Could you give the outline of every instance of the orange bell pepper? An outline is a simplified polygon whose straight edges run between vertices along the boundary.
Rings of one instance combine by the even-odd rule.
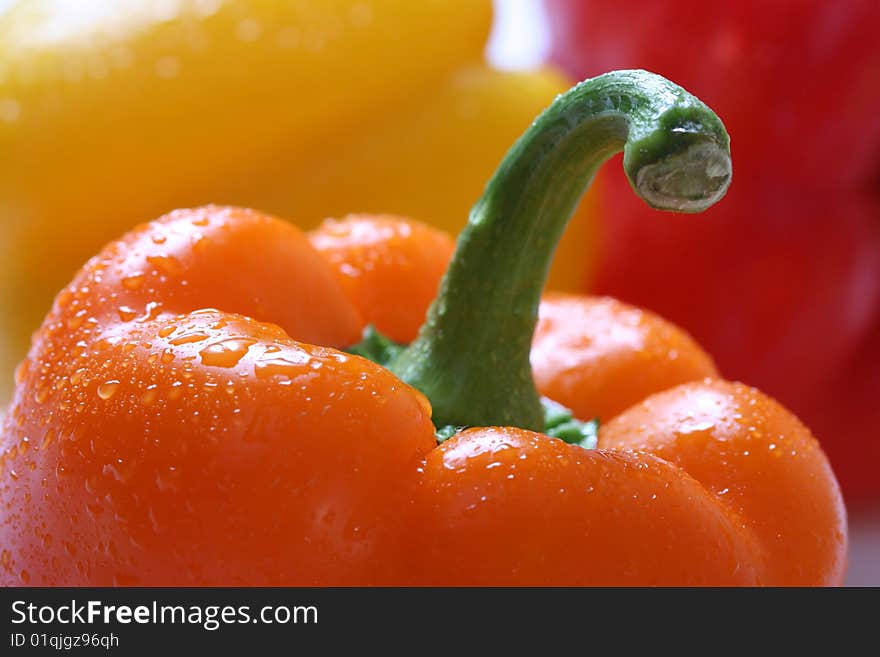
[[[513,147],[475,206],[422,328],[415,330],[452,248],[448,237],[423,225],[389,217],[358,217],[327,224],[310,234],[255,211],[215,207],[179,211],[136,229],[92,259],[57,298],[17,376],[15,399],[3,426],[0,583],[189,585],[481,584],[839,584],[845,567],[845,515],[836,481],[816,440],[790,413],[754,389],[713,379],[712,361],[687,337],[658,318],[610,301],[540,295],[553,249],[583,190],[601,163],[620,148],[637,194],[667,210],[700,211],[722,197],[731,178],[727,135],[715,114],[683,90],[652,73],[624,71],[589,80],[557,99]],[[596,425],[539,396],[529,358],[543,371],[539,387],[571,395],[580,412],[606,414],[597,444]],[[354,345],[368,320],[411,344],[403,347],[373,332]],[[575,340],[570,322],[588,316]],[[592,384],[596,372],[605,377],[600,395]],[[531,342],[540,307],[542,328]],[[351,353],[367,353],[388,368]],[[565,358],[544,357],[558,348]]]

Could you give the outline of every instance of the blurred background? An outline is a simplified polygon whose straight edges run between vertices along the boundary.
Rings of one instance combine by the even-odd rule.
[[[716,359],[724,376],[758,386],[795,411],[821,440],[843,487],[851,520],[850,585],[880,585],[880,157],[880,41],[880,4],[874,0],[741,0],[733,4],[679,0],[440,0],[425,3],[400,0],[0,0],[0,405],[11,393],[13,370],[56,293],[105,242],[173,208],[212,202],[254,206],[311,228],[324,218],[357,211],[404,214],[457,232],[503,153],[553,97],[580,79],[619,68],[648,68],[684,86],[715,109],[731,133],[735,180],[726,199],[702,216],[671,216],[649,210],[632,195],[617,159],[609,164],[583,201],[556,255],[551,288],[612,295],[653,310],[688,329]]]

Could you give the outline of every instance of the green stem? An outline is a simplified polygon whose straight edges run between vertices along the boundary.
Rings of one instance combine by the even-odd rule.
[[[702,212],[725,194],[731,178],[728,136],[719,118],[699,100],[662,77],[643,71],[617,71],[584,81],[556,99],[509,151],[470,214],[468,225],[459,236],[455,255],[417,339],[391,362],[391,369],[403,380],[424,392],[433,404],[435,425],[480,426],[501,425],[540,430],[544,424],[544,413],[533,380],[529,357],[540,297],[554,249],[579,200],[602,163],[623,149],[624,167],[636,194],[654,208],[683,212]]]

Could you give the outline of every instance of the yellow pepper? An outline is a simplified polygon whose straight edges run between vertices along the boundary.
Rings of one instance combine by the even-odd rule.
[[[259,207],[309,228],[327,216],[358,212],[394,211],[457,232],[491,171],[534,115],[570,84],[555,72],[505,73],[491,70],[481,61],[491,21],[490,1],[308,0],[114,0],[19,0],[0,12],[0,309],[0,400],[10,391],[12,366],[24,355],[30,332],[38,326],[54,294],[91,253],[132,226],[176,207],[215,202]],[[582,287],[589,274],[583,268],[593,244],[587,202],[564,239],[550,285],[562,289]]]

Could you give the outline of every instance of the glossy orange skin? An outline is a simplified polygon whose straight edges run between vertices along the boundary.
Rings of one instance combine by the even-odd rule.
[[[308,234],[312,245],[331,263],[344,292],[358,311],[364,323],[373,325],[383,334],[398,342],[409,342],[415,339],[430,304],[437,294],[439,282],[451,259],[455,245],[449,234],[422,223],[391,216],[351,215],[342,220],[327,220]]]
[[[531,359],[536,385],[542,394],[572,409],[577,417],[607,421],[650,394],[684,383],[719,376],[711,357],[683,330],[653,313],[607,297],[587,297],[550,292],[543,297],[532,346]]]
[[[841,585],[846,567],[846,515],[839,487],[818,442],[793,415],[759,391],[737,383],[706,379],[653,395],[602,427],[598,449],[588,450],[514,427],[467,429],[431,452],[422,464],[408,519],[410,551],[422,555],[411,579],[417,585],[500,586],[632,585],[717,586],[794,586]]]
[[[681,386],[652,396],[601,427],[599,448],[619,450],[646,450],[681,467],[713,494],[720,505],[740,517],[744,533],[751,533],[761,546],[760,560],[763,584],[777,586],[840,585],[846,570],[846,514],[837,481],[818,442],[796,417],[762,392],[739,383],[709,380]]]
[[[44,585],[253,585],[370,584],[380,577],[405,468],[434,445],[430,408],[423,396],[374,363],[329,348],[309,346],[292,338],[340,346],[358,339],[359,320],[326,265],[297,228],[255,212],[218,208],[176,212],[136,230],[89,262],[55,303],[18,374],[17,391],[3,430],[0,584]],[[244,314],[275,322],[263,324]]]
[[[583,449],[543,435],[515,428],[480,428],[463,431],[431,452],[422,466],[408,523],[413,551],[422,557],[411,582],[420,585],[493,586],[753,585],[759,583],[751,537],[738,526],[736,518],[683,470],[646,453]]]
[[[307,342],[340,347],[356,342],[365,321],[364,299],[382,299],[389,326],[406,327],[414,311],[401,284],[401,265],[431,251],[437,259],[408,270],[421,290],[437,289],[442,240],[415,225],[401,232],[398,219],[353,217],[329,229],[347,239],[319,247],[331,258],[326,261],[299,230],[254,211],[211,207],[177,212],[140,227],[90,261],[58,297],[17,376],[16,397],[3,423],[0,481],[0,585],[357,585],[368,584],[509,585],[667,585],[836,584],[842,579],[845,548],[845,518],[836,484],[819,446],[790,414],[751,390],[720,382],[684,385],[651,398],[603,426],[599,449],[588,451],[536,433],[514,428],[479,428],[463,432],[436,448],[428,400],[386,370],[363,359]],[[541,310],[577,319],[581,339],[567,322],[544,323],[536,338],[535,367],[545,373],[558,366],[545,347],[556,342],[586,373],[572,391],[580,409],[612,408],[628,396],[660,392],[686,376],[695,376],[712,363],[688,337],[650,315],[633,322],[633,309],[605,300],[550,297]],[[756,404],[723,432],[678,435],[692,413],[702,423],[701,386],[714,392],[723,406]],[[633,394],[625,383],[640,360],[653,371]],[[731,469],[741,444],[766,456]],[[622,344],[605,338],[635,327],[645,339]],[[348,261],[361,280],[344,289],[338,274]],[[611,394],[587,384],[606,369]],[[791,456],[766,455],[784,445]]]

